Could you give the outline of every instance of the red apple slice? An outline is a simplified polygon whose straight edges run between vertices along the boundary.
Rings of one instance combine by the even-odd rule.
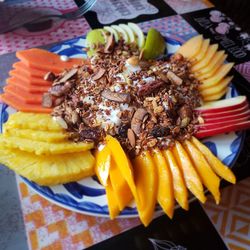
[[[214,129],[222,127],[229,125],[237,124],[241,122],[243,122],[249,120],[250,116],[249,115],[238,119],[237,119],[229,121],[226,120],[222,122],[214,122],[201,124],[196,126],[199,130],[207,130]]]
[[[231,115],[227,116],[219,116],[215,118],[207,117],[205,119],[205,124],[210,123],[215,123],[227,121],[230,121],[246,117],[250,117],[250,111],[248,108],[247,110],[243,112],[239,112],[236,114]]]
[[[238,96],[231,98],[222,100],[209,102],[206,103],[202,106],[195,109],[195,110],[200,112],[201,113],[213,113],[221,111],[225,111],[234,109],[239,108],[243,106],[247,100],[246,96]]]
[[[246,101],[245,105],[239,108],[234,109],[222,112],[208,113],[200,113],[200,116],[205,119],[222,118],[220,117],[226,118],[224,117],[229,117],[233,115],[239,114],[247,111],[248,109],[249,111],[249,106],[247,102]]]
[[[198,138],[202,138],[212,136],[229,132],[242,130],[249,129],[250,127],[250,121],[248,120],[249,121],[245,121],[234,124],[230,124],[219,128],[204,130],[200,130],[195,133],[195,136]]]

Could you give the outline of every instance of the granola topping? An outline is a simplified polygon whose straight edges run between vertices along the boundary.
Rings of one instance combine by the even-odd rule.
[[[96,54],[86,64],[74,67],[58,75],[53,76],[53,83],[51,89],[44,96],[44,106],[54,107],[52,115],[70,134],[70,138],[75,141],[93,141],[97,145],[102,142],[107,134],[114,136],[118,139],[125,150],[132,156],[139,154],[142,150],[147,150],[154,147],[165,148],[171,147],[175,140],[183,140],[190,137],[194,132],[194,125],[200,122],[200,118],[191,110],[200,105],[201,100],[198,89],[199,82],[190,71],[190,61],[177,54],[166,60],[143,60],[143,54],[134,43],[126,45],[122,39],[115,43],[113,35],[108,35],[106,44],[98,46]],[[52,80],[51,73],[48,78]]]

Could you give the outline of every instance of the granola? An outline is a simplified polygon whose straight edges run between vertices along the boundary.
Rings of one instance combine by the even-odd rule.
[[[195,107],[200,106],[201,100],[198,89],[199,82],[190,71],[190,62],[179,54],[173,55],[168,59],[143,61],[143,51],[140,51],[135,43],[125,44],[122,39],[115,43],[113,35],[108,35],[106,44],[98,46],[96,54],[90,58],[89,63],[75,67],[56,76],[51,72],[45,77],[53,82],[51,89],[44,96],[44,105],[48,107],[54,106],[52,116],[59,120],[71,135],[71,139],[75,141],[93,141],[97,144],[102,142],[107,133],[118,139],[125,150],[132,156],[139,154],[142,150],[147,150],[154,147],[165,148],[171,147],[175,140],[183,140],[191,137],[199,118],[193,111]]]

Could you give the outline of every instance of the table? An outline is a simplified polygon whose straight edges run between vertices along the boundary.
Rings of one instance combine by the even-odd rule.
[[[220,205],[216,206],[210,197],[203,208],[198,202],[192,203],[188,213],[178,209],[172,222],[165,216],[161,216],[155,219],[147,229],[141,226],[138,219],[119,219],[112,221],[108,219],[88,216],[75,213],[61,208],[42,198],[27,187],[22,180],[4,166],[0,166],[0,249],[25,249],[60,249],[75,250],[87,248],[92,249],[223,249],[250,249],[249,227],[250,223],[249,211],[250,203],[250,179],[249,175],[250,151],[250,133],[247,131],[244,146],[234,167],[238,182],[235,186],[227,186],[222,191],[222,200]],[[22,29],[0,35],[0,85],[4,85],[12,64],[16,61],[15,51],[32,47],[48,48],[59,41],[66,40],[85,34],[91,28],[100,27],[104,24],[111,22],[117,23],[131,20],[138,23],[145,32],[150,27],[155,27],[164,35],[169,35],[182,42],[199,33],[209,38],[214,42],[219,42],[222,49],[226,49],[229,55],[228,60],[236,63],[233,72],[235,76],[233,81],[239,91],[250,98],[249,85],[250,74],[249,35],[242,30],[222,13],[217,11],[208,1],[191,0],[187,1],[162,0],[154,1],[139,0],[133,1],[110,1],[99,0],[92,10],[83,18],[73,21],[59,21],[41,31]],[[20,13],[41,10],[60,12],[66,12],[77,7],[73,1],[47,0],[41,1],[37,0],[31,1],[11,1],[7,6],[0,3],[0,17],[7,22],[14,18],[21,18]],[[228,25],[220,26],[219,34],[215,35],[213,32],[219,24],[211,22],[210,15],[214,15]],[[112,10],[112,16],[106,14],[108,8]]]

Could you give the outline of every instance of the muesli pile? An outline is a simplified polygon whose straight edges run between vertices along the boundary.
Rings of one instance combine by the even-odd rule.
[[[194,132],[194,125],[198,123],[196,115],[192,112],[195,107],[200,106],[201,100],[198,89],[199,82],[190,71],[190,62],[179,54],[173,55],[169,59],[153,60],[143,60],[143,51],[140,51],[136,44],[125,44],[123,40],[115,43],[114,37],[110,34],[105,45],[99,45],[94,56],[86,63],[57,75],[50,72],[44,77],[54,83],[48,93],[44,94],[43,101],[43,107],[54,107],[52,114],[62,126],[70,132],[71,139],[75,141],[93,141],[97,145],[102,142],[106,134],[110,134],[118,139],[126,152],[132,157],[139,154],[142,150],[146,150],[154,147],[165,148],[171,147],[174,141],[188,139]]]

